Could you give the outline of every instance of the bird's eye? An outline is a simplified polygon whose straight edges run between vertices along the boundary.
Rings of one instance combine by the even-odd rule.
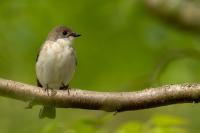
[[[67,31],[63,31],[63,35],[67,35]]]

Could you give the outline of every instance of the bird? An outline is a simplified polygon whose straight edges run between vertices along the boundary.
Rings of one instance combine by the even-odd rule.
[[[44,88],[48,95],[48,90],[57,91],[55,90],[64,89],[68,89],[69,91],[69,83],[74,75],[75,69],[77,65],[77,61],[75,51],[73,47],[73,42],[74,38],[81,36],[81,35],[74,32],[68,27],[61,25],[59,25],[52,29],[49,33],[47,38],[43,44],[42,45],[37,56],[36,61],[36,68],[37,86],[40,87]],[[44,106],[40,109],[39,118],[44,119],[42,118],[46,118],[54,119],[56,116],[56,109],[54,105],[42,105]]]

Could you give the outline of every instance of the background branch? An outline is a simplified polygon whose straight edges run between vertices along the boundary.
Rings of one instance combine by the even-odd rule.
[[[145,0],[145,5],[155,14],[173,24],[175,24],[180,27],[184,28],[188,30],[192,30],[199,31],[200,29],[200,7],[199,9],[200,4],[198,0],[180,0],[182,1],[176,0],[172,0],[174,1],[168,0]]]
[[[198,102],[200,99],[200,84],[188,84],[172,85],[168,85],[157,88],[152,88],[141,91],[133,92],[103,92],[89,91],[77,89],[71,89],[69,95],[67,91],[57,90],[57,93],[53,96],[48,96],[46,92],[41,88],[26,84],[10,80],[0,79],[0,95],[24,101],[34,100],[34,104],[52,104],[59,108],[78,108],[96,110],[102,110],[110,112],[115,111],[119,111],[119,112],[123,111],[134,110],[144,109],[156,107],[173,104],[181,103],[185,103]]]

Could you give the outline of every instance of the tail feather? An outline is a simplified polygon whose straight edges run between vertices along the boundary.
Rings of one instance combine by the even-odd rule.
[[[44,105],[41,109],[39,113],[39,118],[42,119],[46,117],[52,119],[54,119],[56,116],[56,108],[54,106],[50,106]]]

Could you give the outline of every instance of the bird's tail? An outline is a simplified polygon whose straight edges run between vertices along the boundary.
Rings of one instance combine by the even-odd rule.
[[[42,119],[46,117],[52,119],[54,119],[56,116],[56,108],[54,106],[50,106],[44,105],[40,110],[39,114],[39,118]]]

